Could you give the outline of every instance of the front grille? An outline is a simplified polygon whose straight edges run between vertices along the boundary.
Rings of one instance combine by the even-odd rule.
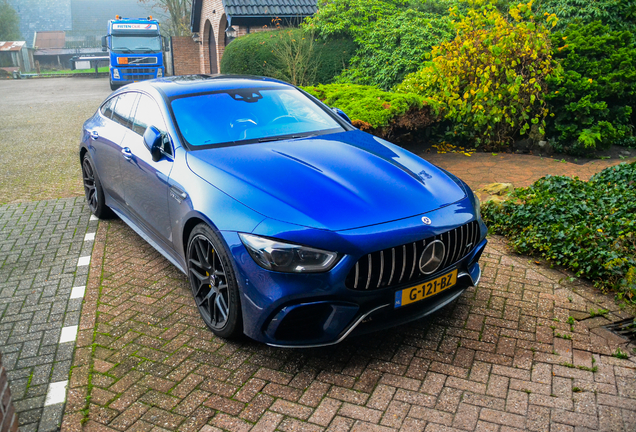
[[[427,245],[436,240],[440,240],[445,245],[445,256],[438,270],[442,270],[462,259],[476,246],[479,239],[479,226],[476,220],[462,226],[430,238],[371,253],[361,258],[351,270],[346,278],[345,285],[349,288],[359,290],[371,290],[394,286],[418,280],[426,277],[419,269],[418,262],[422,253]]]
[[[129,65],[136,64],[157,64],[157,57],[129,57],[128,59],[128,63]]]
[[[122,68],[121,70],[123,79],[127,80],[132,81],[144,80],[154,78],[156,74],[156,69],[152,68]]]

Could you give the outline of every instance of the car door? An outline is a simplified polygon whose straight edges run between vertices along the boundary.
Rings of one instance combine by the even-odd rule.
[[[88,131],[91,137],[95,165],[103,187],[108,196],[118,203],[106,203],[112,207],[119,208],[124,202],[120,171],[121,143],[127,130],[127,124],[130,120],[130,114],[138,93],[125,93],[107,100],[100,109],[100,116]]]
[[[145,231],[164,243],[162,247],[172,248],[170,215],[168,209],[168,179],[173,166],[172,149],[167,135],[165,122],[158,104],[149,95],[141,94],[134,113],[132,128],[127,131],[122,143],[124,159],[120,162],[125,201],[129,213],[145,227]],[[154,126],[166,136],[164,143],[164,150],[159,161],[153,161],[150,151],[143,141],[143,134],[148,126]]]

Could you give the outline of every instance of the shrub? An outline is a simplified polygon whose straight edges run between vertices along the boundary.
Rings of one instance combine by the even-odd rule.
[[[633,31],[636,27],[636,0],[631,0],[543,0],[538,3],[538,15],[543,16],[544,13],[557,15],[558,21],[555,29],[562,30],[566,28],[571,24],[585,24],[599,20],[605,25],[609,25],[612,30],[629,30]]]
[[[280,40],[285,40],[288,48],[295,43],[290,41],[308,41],[306,33],[300,29],[283,29],[256,33],[240,37],[227,46],[221,61],[221,72],[229,74],[242,74],[281,77],[279,71],[284,70],[286,62],[280,62],[282,49],[277,47]],[[314,81],[309,84],[320,83],[328,83],[347,66],[356,46],[352,40],[342,39],[332,39],[324,41],[317,41],[312,38],[313,44],[312,50],[316,65]],[[307,47],[300,45],[301,49]]]
[[[552,38],[555,58],[560,60],[564,70],[563,76],[548,79],[549,92],[546,98],[555,117],[549,120],[548,129],[548,136],[556,138],[556,149],[573,154],[591,153],[598,149],[608,148],[613,142],[630,140],[634,123],[633,110],[636,97],[636,48],[633,34],[627,31],[617,32],[610,32],[608,27],[597,21],[583,26],[572,25],[563,32],[556,32]]]
[[[292,29],[286,29],[277,32],[274,38],[275,42],[272,51],[273,56],[272,61],[266,64],[264,70],[266,75],[286,81],[294,85],[307,85],[314,84],[315,82],[319,60],[316,55],[315,45],[313,35],[308,32],[296,31]]]
[[[398,13],[398,8],[405,8],[406,0],[319,0],[318,5],[318,11],[311,17],[306,18],[303,26],[315,32],[317,36],[324,40],[341,37],[355,39],[360,36],[364,37],[371,28],[378,22],[382,22],[386,19]]]
[[[432,60],[419,71],[406,77],[403,83],[398,86],[398,91],[408,91],[439,99],[445,109],[444,117],[454,123],[454,133],[460,138],[471,140],[488,148],[509,143],[519,135],[528,132],[533,124],[539,125],[539,132],[543,134],[544,118],[548,112],[543,96],[547,89],[546,78],[555,72],[557,66],[551,57],[549,32],[544,26],[536,23],[531,12],[531,3],[511,7],[510,14],[515,21],[508,20],[492,5],[483,6],[478,10],[470,10],[456,25],[457,35],[453,41],[443,43],[432,50]],[[555,17],[551,16],[550,23],[554,22]]]
[[[435,102],[414,94],[401,94],[385,92],[374,87],[351,84],[330,84],[307,87],[303,89],[330,106],[340,108],[349,116],[355,126],[361,129],[375,134],[384,138],[391,138],[401,129],[411,130],[424,128],[438,120],[437,107]]]
[[[450,17],[407,10],[387,18],[373,27],[362,37],[356,38],[359,46],[354,57],[350,61],[350,68],[344,71],[338,78],[338,82],[349,82],[377,86],[385,90],[390,89],[403,80],[406,74],[417,71],[432,47],[450,39],[454,34]]]
[[[608,168],[592,177],[589,182],[560,176],[547,176],[534,183],[531,187],[516,189],[512,194],[512,199],[499,204],[488,202],[481,208],[484,219],[492,231],[506,235],[514,249],[521,253],[534,253],[572,270],[579,276],[592,280],[596,286],[605,290],[610,289],[618,291],[620,296],[636,302],[636,222],[634,218],[636,211],[636,162]]]

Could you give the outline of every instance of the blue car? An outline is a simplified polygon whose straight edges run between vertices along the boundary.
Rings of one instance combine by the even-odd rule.
[[[481,272],[478,262],[486,244],[486,228],[480,216],[478,199],[462,180],[391,143],[356,129],[342,111],[329,107],[292,85],[269,78],[195,75],[163,78],[129,85],[110,95],[84,126],[79,152],[87,202],[93,214],[102,219],[114,213],[188,276],[194,300],[206,325],[217,335],[228,339],[242,334],[275,347],[314,347],[338,343],[348,336],[399,325],[428,315],[458,298],[469,287],[477,285]]]

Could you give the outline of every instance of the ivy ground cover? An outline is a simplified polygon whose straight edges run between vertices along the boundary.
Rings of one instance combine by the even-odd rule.
[[[546,176],[527,188],[516,189],[512,194],[512,199],[501,204],[486,203],[482,211],[486,223],[492,231],[506,235],[514,249],[521,253],[538,255],[575,272],[577,276],[584,277],[594,282],[596,286],[604,290],[615,290],[619,299],[636,304],[636,162],[608,168],[595,175],[587,182],[565,176]]]

